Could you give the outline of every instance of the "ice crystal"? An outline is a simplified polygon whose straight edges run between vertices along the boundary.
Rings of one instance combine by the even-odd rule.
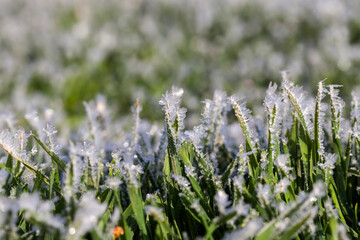
[[[277,158],[275,164],[282,170],[283,170],[287,177],[288,175],[289,177],[290,171],[292,171],[292,167],[289,166],[289,159],[290,155],[288,154],[280,154]]]
[[[112,189],[117,189],[122,182],[119,178],[114,178],[108,177],[110,178],[107,178],[106,182],[106,186],[107,186]]]
[[[106,209],[106,205],[100,204],[95,198],[94,193],[85,193],[82,197],[78,205],[78,209],[76,211],[75,215],[68,232],[68,239],[79,239],[86,233],[92,229],[97,226],[98,219],[102,216]]]
[[[187,165],[186,164],[185,169],[186,176],[196,178],[195,168],[189,165]]]
[[[32,148],[30,153],[31,155],[32,156],[36,155],[38,151],[37,147],[34,145]]]
[[[345,240],[349,240],[350,238],[348,237],[347,230],[345,226],[341,224],[339,224],[337,228],[337,234],[339,238],[340,239]]]
[[[70,181],[72,183],[71,185],[76,191],[79,190],[82,176],[85,168],[85,157],[83,152],[79,144],[76,145],[72,143],[70,143],[70,163],[68,166],[67,172],[67,176],[72,176],[72,179],[68,179],[70,185]]]
[[[178,175],[174,175],[172,176],[173,178],[180,187],[183,193],[187,194],[191,192],[190,185],[189,181],[185,178],[182,176]]]
[[[331,175],[333,174],[333,170],[335,167],[335,166],[338,156],[337,154],[326,154],[324,158],[326,160],[322,163],[318,163],[318,165],[321,169],[325,170],[326,181],[327,180],[328,180],[330,176]]]
[[[49,138],[54,136],[57,132],[57,131],[54,125],[50,123],[47,123],[45,127],[44,126],[43,130],[45,133]]]
[[[264,184],[258,184],[257,196],[263,204],[268,205],[272,196],[271,191],[271,186],[267,184],[263,185]]]
[[[261,154],[260,165],[261,169],[264,170],[266,169],[269,163],[269,161],[268,161],[266,152],[262,152]],[[265,172],[267,171],[262,171]]]
[[[159,221],[164,221],[164,218],[162,210],[160,208],[150,205],[148,205],[144,207],[144,210],[147,215],[151,215],[152,216],[156,219],[161,220]]]
[[[61,217],[52,214],[53,207],[53,203],[48,201],[43,201],[37,193],[33,194],[22,194],[19,200],[19,207],[25,211],[24,218],[30,220],[28,219],[32,218],[39,222],[55,229],[62,230],[65,222]]]
[[[135,165],[124,161],[123,167],[127,170],[128,178],[128,179],[130,183],[135,185],[135,186],[139,187],[141,186],[138,180],[138,178],[139,174],[143,173],[143,169],[142,169],[141,165]]]
[[[248,155],[252,153],[250,152],[251,153],[241,154],[239,156],[239,162],[238,171],[240,174],[244,174],[247,170],[248,171],[249,166],[248,162],[249,164],[249,157]],[[242,145],[239,147],[242,148]]]
[[[7,152],[15,158],[20,159],[27,162],[30,158],[30,154],[25,150],[25,144],[26,146],[28,136],[22,128],[19,128],[18,130],[14,132],[10,132],[10,131],[6,129],[1,131],[0,134],[0,146]]]
[[[43,130],[48,139],[50,146],[50,150],[55,153],[58,154],[61,147],[58,144],[57,146],[55,136],[57,132],[57,131],[54,125],[50,123],[46,123],[45,128],[44,126]]]
[[[332,200],[328,199],[325,202],[324,206],[328,214],[332,215],[332,216],[337,218],[338,217],[338,213],[336,207],[333,205]]]
[[[17,201],[13,201],[12,199],[0,196],[0,239],[5,239],[6,237],[16,239],[18,238],[17,232],[18,228],[16,224],[18,218],[19,206]]]
[[[203,210],[200,204],[200,200],[199,199],[195,199],[191,204],[191,206],[189,206],[193,209],[200,215],[203,213]]]
[[[221,190],[217,192],[215,196],[215,200],[220,213],[222,214],[226,214],[227,213],[227,209],[226,209],[231,203],[228,198],[228,195],[223,191]]]
[[[25,181],[23,182],[27,184],[28,189],[32,190],[34,186],[35,182],[34,180],[36,176],[36,175],[28,170],[24,170],[24,172],[21,176],[21,180],[23,181]]]
[[[235,176],[233,179],[233,183],[235,188],[241,193],[244,188],[245,181],[243,177],[239,175],[240,176]]]
[[[326,187],[325,183],[321,181],[318,181],[314,183],[312,192],[310,194],[310,198],[314,198],[317,199],[322,197],[325,196],[326,193],[325,188]]]
[[[251,238],[255,236],[263,225],[263,220],[260,218],[255,218],[251,220],[244,226],[244,227],[232,233],[229,233],[225,235],[224,240],[246,240]]]
[[[274,193],[277,194],[281,193],[285,193],[288,187],[292,183],[286,178],[284,178],[280,180],[275,186]]]
[[[185,139],[192,143],[198,150],[202,150],[204,146],[203,145],[203,139],[205,135],[206,131],[206,130],[203,125],[199,125],[194,127],[193,130],[189,131],[185,131],[184,135]]]

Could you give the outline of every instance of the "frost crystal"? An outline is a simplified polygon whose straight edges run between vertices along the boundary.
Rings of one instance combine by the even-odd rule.
[[[262,184],[258,184],[257,196],[264,204],[268,205],[272,196],[271,191],[271,186],[267,184],[263,185]]]
[[[244,188],[245,181],[243,177],[239,175],[240,176],[235,176],[233,179],[233,184],[236,189],[241,193]]]
[[[277,194],[281,193],[285,193],[288,187],[292,183],[286,178],[284,178],[280,180],[275,186],[275,188],[274,193]]]
[[[95,198],[94,194],[90,193],[85,193],[82,197],[79,203],[78,208],[76,211],[74,219],[69,229],[68,234],[69,234],[68,239],[79,239],[86,233],[92,229],[97,226],[98,219],[102,216],[106,209],[106,205],[100,204]]]
[[[0,146],[7,152],[14,157],[14,158],[23,160],[27,162],[29,161],[30,155],[25,149],[25,144],[26,146],[28,136],[22,128],[19,128],[15,133],[11,132],[7,129],[0,132]]]
[[[106,181],[106,186],[107,186],[112,189],[117,189],[122,182],[119,178],[108,178]]]
[[[245,225],[246,226],[232,233],[229,233],[225,235],[224,240],[244,240],[252,238],[256,235],[263,225],[263,220],[260,218],[254,218]]]
[[[276,163],[277,166],[285,172],[286,176],[289,176],[290,174],[291,169],[292,171],[292,167],[287,166],[289,165],[289,159],[290,155],[288,154],[280,154],[277,158],[275,163]]]
[[[5,239],[5,237],[10,235],[13,239],[17,239],[18,238],[17,233],[18,228],[16,223],[17,223],[19,209],[18,202],[11,199],[0,196],[0,239]]]
[[[326,154],[324,158],[325,160],[325,162],[323,163],[318,163],[318,165],[321,169],[325,170],[326,179],[328,180],[330,176],[328,176],[333,174],[333,169],[335,168],[335,164],[337,160],[338,156],[337,154]]]
[[[140,187],[140,183],[138,182],[138,178],[139,174],[143,173],[142,167],[139,165],[135,165],[130,163],[124,162],[124,167],[127,171],[128,175],[128,180],[129,180],[132,185],[133,183],[136,187]]]
[[[227,212],[226,208],[232,203],[228,200],[228,196],[224,191],[220,190],[216,193],[215,198],[215,200],[220,213],[222,214],[226,214]]]
[[[40,199],[40,196],[36,193],[34,194],[22,194],[19,200],[19,205],[21,209],[25,210],[25,215],[24,213],[25,218],[29,220],[31,218],[36,219],[36,221],[40,222],[49,226],[53,228],[61,230],[63,228],[65,220],[58,216],[53,216],[52,209],[53,211],[53,203],[48,201],[44,201]]]
[[[325,161],[324,163],[320,163],[318,164],[320,168],[325,169],[329,169],[331,170],[335,168],[335,164],[338,157],[339,156],[335,153],[336,154],[327,154],[325,157]]]
[[[55,136],[57,132],[57,131],[54,125],[50,123],[47,123],[43,129],[44,132],[48,139],[50,146],[51,151],[57,154],[60,147],[57,145],[56,144]]]
[[[27,184],[28,188],[28,189],[32,189],[33,188],[35,183],[34,178],[35,180],[36,175],[31,172],[27,170],[25,170],[21,177],[22,181],[23,181]]]
[[[203,212],[203,210],[200,204],[200,200],[199,199],[195,199],[191,204],[191,208],[194,209],[200,216]]]
[[[310,198],[313,198],[317,200],[317,199],[322,197],[325,196],[326,193],[325,188],[326,186],[324,182],[318,181],[313,185],[313,189],[311,193],[310,194]]]
[[[81,187],[81,179],[85,170],[90,170],[89,172],[93,179],[96,179],[97,175],[98,159],[97,161],[95,150],[93,146],[90,142],[86,142],[76,144],[70,143],[70,164],[68,165],[67,174],[68,177],[72,175],[72,179],[67,179],[68,183],[72,182],[71,186],[75,191],[79,191]]]
[[[161,220],[159,221],[164,221],[164,217],[161,209],[157,207],[150,205],[148,205],[144,207],[144,212],[145,210],[146,215],[150,215],[154,217],[156,219]]]
[[[177,175],[173,175],[173,178],[177,183],[180,187],[181,189],[184,193],[189,193],[191,192],[190,185],[189,181],[185,178],[183,176]]]
[[[196,178],[195,168],[189,165],[186,165],[185,168],[185,172],[188,177],[191,177]]]
[[[54,125],[50,123],[47,123],[43,130],[49,138],[51,137],[57,133],[57,131]]]
[[[195,126],[192,131],[185,131],[184,135],[185,139],[192,143],[198,150],[202,150],[203,148],[203,139],[205,135],[206,131],[206,129],[202,126],[204,125],[198,125],[200,126]]]

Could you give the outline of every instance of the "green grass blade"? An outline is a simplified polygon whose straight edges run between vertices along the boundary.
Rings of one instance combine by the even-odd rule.
[[[140,229],[142,235],[141,235],[143,239],[148,239],[148,235],[145,220],[144,215],[142,198],[140,192],[139,188],[138,188],[133,184],[129,184],[128,187],[128,191],[134,214],[134,216],[137,222]]]
[[[66,164],[53,152],[33,133],[31,131],[31,135],[39,144],[51,158],[64,172],[66,168]]]

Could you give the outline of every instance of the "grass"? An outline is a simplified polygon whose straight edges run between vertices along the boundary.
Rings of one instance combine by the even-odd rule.
[[[0,239],[194,239],[199,237],[203,239],[357,239],[359,230],[358,218],[359,180],[360,175],[358,159],[360,143],[359,130],[359,105],[355,96],[352,103],[352,115],[346,119],[343,115],[345,105],[339,96],[339,86],[319,83],[317,96],[314,100],[300,88],[289,81],[284,73],[280,90],[275,84],[270,84],[264,102],[264,123],[252,116],[244,101],[234,96],[228,98],[224,92],[216,91],[213,100],[206,100],[200,123],[191,130],[185,130],[184,122],[186,110],[180,106],[183,90],[175,88],[165,94],[160,101],[165,117],[163,128],[141,119],[141,106],[138,100],[133,108],[133,129],[128,133],[119,131],[117,124],[112,124],[103,97],[85,104],[88,119],[86,124],[78,131],[77,136],[63,141],[50,121],[28,119],[30,128],[27,132],[22,128],[4,129],[0,135],[0,145],[3,149],[0,167]],[[235,118],[239,123],[232,123]]]

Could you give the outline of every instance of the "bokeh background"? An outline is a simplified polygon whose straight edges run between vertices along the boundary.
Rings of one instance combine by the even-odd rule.
[[[261,104],[264,92],[271,80],[280,84],[280,71],[287,70],[293,80],[313,92],[318,82],[326,78],[328,84],[333,83],[344,85],[341,93],[348,104],[351,91],[360,80],[360,0],[354,0],[202,0],[105,0],[74,0],[31,0],[0,0],[0,109],[5,115],[9,110],[21,115],[33,108],[42,109],[47,107],[53,110],[72,126],[78,124],[85,114],[83,102],[93,99],[100,93],[106,97],[116,116],[128,115],[135,99],[139,98],[143,106],[142,117],[154,121],[161,119],[163,115],[158,102],[164,92],[174,85],[185,89],[184,105],[190,114],[195,112],[200,115],[201,101],[212,96],[215,89],[224,89],[227,93],[247,97],[249,104]]]

